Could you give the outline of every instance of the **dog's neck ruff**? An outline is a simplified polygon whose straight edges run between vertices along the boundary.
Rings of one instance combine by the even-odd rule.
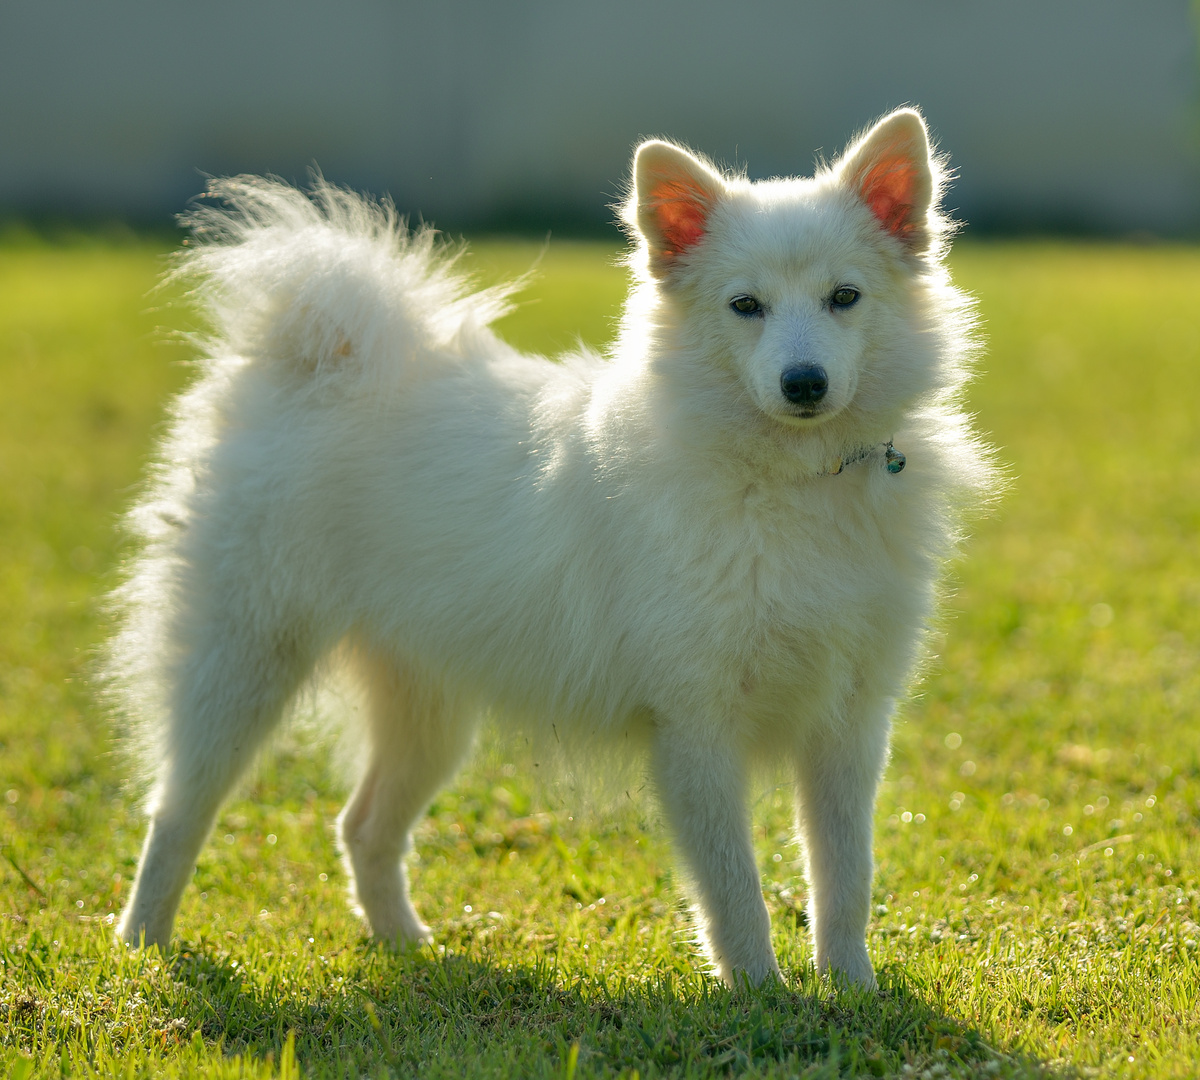
[[[883,462],[887,472],[894,475],[902,471],[906,464],[906,456],[894,447],[890,439],[886,443],[878,443],[852,451],[834,460],[821,475],[833,476],[841,474],[847,467],[863,462],[873,457],[882,449],[883,455]]]

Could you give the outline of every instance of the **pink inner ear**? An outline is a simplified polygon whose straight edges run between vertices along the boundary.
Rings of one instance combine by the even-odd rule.
[[[903,239],[915,231],[920,224],[913,219],[915,189],[918,181],[917,166],[907,157],[895,156],[882,158],[863,174],[860,181],[860,189],[863,198],[873,214],[889,233]]]
[[[681,180],[664,180],[654,186],[650,194],[650,200],[667,253],[676,254],[684,252],[700,240],[704,235],[708,209],[704,192],[697,186]]]

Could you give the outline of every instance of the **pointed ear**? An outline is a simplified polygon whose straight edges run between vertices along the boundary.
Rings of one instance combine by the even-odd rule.
[[[924,253],[931,247],[935,230],[930,221],[936,186],[935,169],[926,127],[921,115],[913,109],[900,109],[881,120],[856,143],[846,150],[836,169],[840,182],[854,193],[869,208],[884,230],[902,242],[914,253]]]
[[[710,212],[725,190],[724,181],[710,168],[688,152],[670,143],[655,140],[643,143],[636,152],[633,167],[634,190],[631,202],[637,228],[647,242],[651,273],[658,278],[666,277],[678,256],[686,252],[705,235]]]

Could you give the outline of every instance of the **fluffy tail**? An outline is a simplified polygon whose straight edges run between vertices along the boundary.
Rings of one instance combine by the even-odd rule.
[[[138,549],[125,566],[125,580],[109,598],[109,610],[117,626],[98,675],[126,733],[125,744],[147,779],[156,773],[164,741],[161,733],[188,650],[185,594],[195,590],[191,526],[211,485],[214,451],[235,414],[243,421],[259,408],[274,409],[281,388],[299,394],[400,392],[423,368],[453,363],[458,356],[497,349],[488,324],[506,311],[510,286],[472,293],[431,229],[407,230],[391,204],[377,204],[318,180],[307,194],[273,180],[243,177],[211,183],[208,194],[220,203],[200,207],[186,217],[195,235],[171,276],[186,279],[209,324],[200,376],[173,405],[171,420],[144,489],[125,521]]]
[[[275,180],[246,176],[210,182],[207,195],[222,205],[202,205],[182,218],[194,234],[172,277],[196,283],[192,294],[213,328],[205,346],[212,356],[280,364],[318,379],[361,377],[374,387],[389,374],[411,373],[411,364],[429,363],[436,354],[463,347],[464,341],[507,312],[514,284],[471,293],[466,277],[454,270],[456,253],[438,245],[436,231],[423,227],[411,233],[390,202],[377,203],[317,179],[308,193]]]

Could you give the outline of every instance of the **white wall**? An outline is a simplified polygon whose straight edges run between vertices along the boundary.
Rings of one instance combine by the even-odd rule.
[[[148,221],[175,211],[204,184],[201,174],[265,170],[300,179],[313,161],[333,180],[392,194],[402,209],[459,227],[515,215],[537,229],[572,219],[601,221],[620,188],[630,147],[640,135],[669,134],[758,175],[811,171],[816,149],[833,155],[853,131],[892,106],[919,102],[960,174],[950,200],[971,220],[1181,233],[1200,230],[1200,135],[1196,37],[1188,0],[784,0],[657,2],[653,0],[339,0],[0,0],[0,212],[117,213]]]

